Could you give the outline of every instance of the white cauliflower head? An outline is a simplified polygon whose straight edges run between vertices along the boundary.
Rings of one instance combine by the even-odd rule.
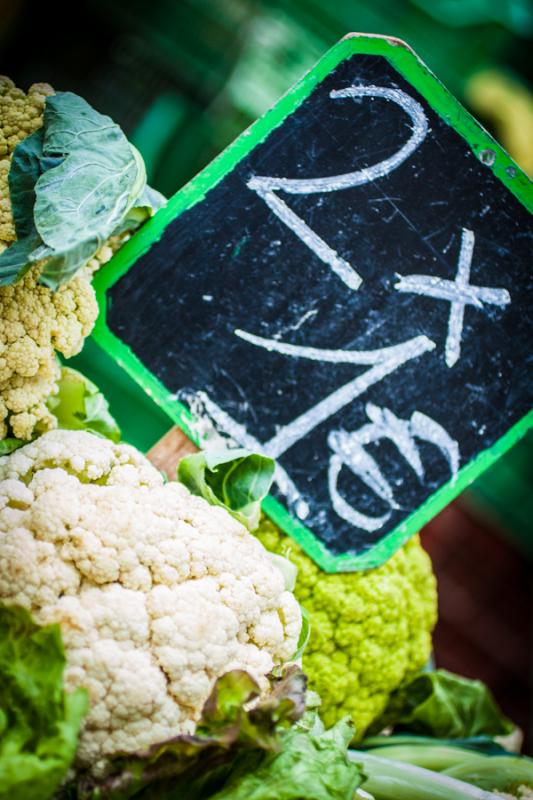
[[[79,765],[97,767],[116,751],[132,752],[179,733],[191,732],[217,677],[232,669],[243,668],[260,681],[277,665],[289,659],[296,650],[301,624],[300,608],[262,544],[222,508],[211,506],[177,482],[164,483],[161,474],[135,449],[85,432],[56,430],[0,459],[0,600],[27,608],[39,624],[60,623],[67,657],[66,688],[87,687],[91,704],[78,747]]]

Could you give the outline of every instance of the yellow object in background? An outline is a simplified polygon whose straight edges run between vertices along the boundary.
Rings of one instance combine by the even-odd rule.
[[[510,76],[496,69],[487,69],[474,74],[467,83],[465,93],[467,101],[475,115],[481,117],[484,122],[492,127],[496,137],[519,165],[528,175],[533,176],[533,95],[526,86]]]

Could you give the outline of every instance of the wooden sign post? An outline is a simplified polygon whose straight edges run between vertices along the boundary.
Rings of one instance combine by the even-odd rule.
[[[278,104],[172,199],[163,210],[125,246],[96,280],[101,309],[95,337],[198,444],[200,437],[193,419],[201,417],[237,444],[275,457],[279,465],[274,493],[263,507],[328,572],[378,566],[499,456],[531,425],[531,325],[533,278],[530,270],[532,186],[512,161],[454,99],[403,42],[385,37],[350,35],[333,48]]]

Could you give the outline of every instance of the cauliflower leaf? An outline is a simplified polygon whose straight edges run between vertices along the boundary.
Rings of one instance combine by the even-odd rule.
[[[0,286],[7,286],[21,279],[28,271],[32,265],[32,256],[35,250],[40,247],[41,242],[40,238],[36,232],[32,231],[31,233],[23,238],[16,241],[6,249],[0,253]]]
[[[44,137],[42,127],[20,142],[14,151],[8,176],[8,183],[13,217],[17,236],[19,240],[36,231],[33,219],[33,210],[36,198],[35,191],[35,186],[41,174],[46,170],[58,165],[64,159],[60,156],[46,157],[43,152],[43,145]]]
[[[9,454],[13,452],[26,443],[25,441],[20,439],[14,438],[7,438],[0,441],[0,456],[4,456]]]
[[[86,430],[103,436],[115,442],[121,441],[121,430],[109,410],[109,405],[103,394],[98,387],[79,371],[66,367],[61,367],[61,376],[58,382],[58,392],[47,399],[47,406],[56,419],[58,428],[73,430]]]
[[[40,627],[34,624],[29,614],[23,608],[0,606],[0,800],[46,800],[51,797],[65,776],[75,755],[81,722],[87,710],[87,696],[83,688],[67,694],[63,688],[63,674],[65,659],[59,625]]]
[[[105,397],[98,387],[79,371],[66,367],[62,367],[57,382],[57,392],[49,396],[46,402],[46,407],[56,421],[56,427],[61,429],[78,430],[84,430],[92,432],[116,442],[121,440],[121,430],[109,410],[109,405]],[[8,455],[28,443],[23,439],[10,437],[0,441],[0,456]]]
[[[64,159],[59,164],[41,175],[35,186],[36,199],[34,213],[36,227],[44,243],[58,253],[76,247],[83,241],[96,241],[95,250],[115,229],[145,187],[146,175],[142,158],[134,152],[122,130],[108,117],[97,112],[82,98],[70,92],[60,92],[48,99],[45,106],[43,152],[45,156]]]
[[[313,725],[297,724],[283,735],[281,751],[266,753],[258,764],[251,762],[250,758],[244,758],[230,775],[223,789],[212,796],[211,800],[301,800],[351,800],[363,779],[358,765],[348,759],[348,747],[353,735],[353,726],[347,718],[341,720],[328,730],[324,728],[317,714],[311,716]]]
[[[231,449],[207,450],[187,456],[181,460],[178,466],[178,480],[187,486],[191,492],[204,498],[212,505],[218,505],[224,507],[240,522],[252,531],[258,526],[261,510],[260,504],[269,492],[274,477],[275,465],[274,459],[239,448]]]
[[[391,696],[389,704],[382,715],[372,727],[375,732],[392,725],[400,731],[406,731],[418,734],[451,739],[484,736],[501,736],[511,733],[515,726],[504,715],[496,703],[488,687],[480,680],[472,680],[440,669],[421,673],[403,685]]]
[[[0,254],[0,285],[8,285],[20,279],[32,265],[43,261],[39,281],[55,291],[73,277],[77,271],[93,258],[109,237],[135,229],[164,204],[166,198],[147,187],[144,163],[140,154],[129,142],[119,126],[108,117],[97,112],[82,98],[70,92],[59,92],[46,98],[42,127],[18,143],[13,152],[8,179],[13,219],[18,240]]]
[[[96,237],[82,240],[70,247],[57,251],[43,243],[33,251],[30,256],[31,263],[44,262],[40,273],[39,282],[47,286],[54,291],[67,282],[86,264],[93,258],[103,243]]]
[[[304,715],[306,678],[297,666],[287,668],[281,677],[270,676],[269,691],[265,694],[251,675],[241,670],[230,671],[219,678],[205,704],[194,734],[183,734],[153,745],[146,750],[129,756],[119,756],[112,761],[107,774],[101,780],[89,774],[80,775],[77,780],[76,790],[67,795],[82,799],[95,797],[111,800],[126,800],[131,797],[148,798],[162,798],[186,797],[190,800],[209,797],[221,787],[236,761],[244,753],[252,753],[254,759],[261,758],[265,752],[281,751],[283,732]]]

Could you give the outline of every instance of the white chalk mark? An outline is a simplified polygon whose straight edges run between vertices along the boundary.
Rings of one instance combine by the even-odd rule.
[[[365,441],[362,429],[363,443],[371,443],[377,431],[382,438],[388,437],[407,461],[421,481],[424,476],[424,470],[418,450],[413,440],[412,423],[406,420],[400,419],[388,409],[378,407],[368,402],[366,409],[367,416],[371,419],[371,423],[367,428],[367,440]]]
[[[381,529],[391,515],[390,511],[379,517],[372,517],[360,512],[348,503],[342,496],[337,488],[338,479],[344,465],[343,459],[339,456],[335,455],[330,458],[328,470],[328,487],[334,511],[342,518],[355,527],[370,532]]]
[[[310,309],[304,313],[295,323],[286,325],[274,334],[272,338],[276,340],[280,340],[283,334],[289,331],[296,331],[300,329],[308,320],[314,317],[318,314],[318,309]]]
[[[274,437],[264,444],[264,452],[273,458],[277,458],[299,441],[315,428],[366,391],[370,386],[374,385],[408,361],[434,349],[437,345],[427,337],[422,335],[406,341],[401,345],[389,348],[392,351],[388,358],[377,359],[374,366],[333,392],[310,409],[302,414],[290,423],[280,428]]]
[[[289,330],[298,330],[304,325],[307,320],[313,317],[318,313],[317,309],[310,309],[302,315],[302,317],[293,325],[289,326]]]
[[[349,263],[344,259],[319,236],[279,197],[272,191],[262,188],[259,183],[260,178],[254,178],[247,183],[248,187],[254,190],[281,221],[296,234],[299,239],[324,263],[328,265],[351,290],[356,291],[362,283],[362,279]]]
[[[295,345],[274,339],[265,338],[240,329],[235,329],[234,334],[245,341],[265,349],[269,352],[276,352],[284,355],[332,363],[349,363],[359,365],[374,365],[402,355],[405,351],[406,345],[415,340],[410,340],[400,344],[372,350],[355,350],[329,349]]]
[[[391,485],[382,473],[375,459],[364,450],[366,446],[384,439],[390,439],[421,481],[425,475],[415,438],[426,441],[436,446],[446,459],[452,475],[452,481],[456,480],[460,458],[458,444],[438,422],[418,411],[413,412],[409,421],[400,419],[391,410],[368,403],[365,410],[370,422],[353,432],[339,430],[331,431],[328,437],[328,443],[333,452],[330,458],[328,473],[328,485],[333,507],[337,514],[354,526],[370,532],[380,529],[389,518],[393,510],[398,508]],[[338,488],[339,476],[344,466],[369,487],[373,492],[390,506],[391,511],[378,517],[365,514],[352,506],[343,498]]]
[[[255,176],[249,180],[247,185],[256,192],[260,188],[264,191],[282,191],[293,194],[307,194],[337,191],[367,184],[387,175],[401,165],[419,146],[427,135],[428,123],[422,106],[413,98],[401,90],[387,87],[358,85],[339,90],[330,91],[330,98],[335,99],[369,97],[379,97],[396,103],[412,120],[412,132],[406,143],[392,156],[374,165],[344,174],[327,177],[298,179],[264,176]]]
[[[247,183],[248,188],[256,192],[278,218],[324,263],[328,265],[349,288],[356,291],[362,282],[362,278],[348,261],[344,259],[304,222],[275,192],[282,191],[291,194],[310,194],[337,191],[363,185],[385,176],[398,167],[414,152],[427,135],[428,125],[422,106],[405,92],[393,88],[374,86],[353,86],[345,89],[330,92],[331,99],[378,97],[395,103],[401,107],[410,118],[412,123],[412,132],[406,143],[392,156],[374,165],[347,173],[328,177],[296,179],[266,176],[253,176]]]
[[[401,344],[374,351],[360,351],[359,355],[363,360],[350,362],[361,364],[373,364],[372,368],[333,392],[306,412],[284,426],[266,443],[261,443],[246,430],[245,426],[239,423],[213,401],[201,390],[195,395],[207,414],[217,426],[241,446],[274,458],[278,458],[315,428],[376,383],[408,361],[434,349],[436,344],[424,336],[418,336]],[[277,463],[275,479],[280,491],[294,508],[298,517],[303,520],[309,515],[309,508],[295,484],[284,469]],[[265,340],[274,350],[274,345],[283,344],[270,340]],[[260,341],[252,343],[264,346],[260,337],[252,337]],[[375,475],[369,463],[368,475]],[[357,357],[357,351],[352,351],[348,356]],[[337,351],[322,351],[327,353]],[[294,354],[302,357],[301,353]]]
[[[435,444],[447,458],[448,463],[452,477],[453,484],[457,477],[460,459],[459,447],[457,441],[451,438],[444,427],[428,416],[420,412],[416,411],[411,415],[410,426],[410,431],[412,436]]]
[[[213,422],[239,445],[253,452],[268,455],[263,445],[247,431],[245,427],[232,418],[229,414],[222,409],[203,391],[197,391],[196,396],[207,414]],[[289,503],[295,505],[296,512],[300,519],[305,519],[309,513],[309,505],[302,499],[298,489],[280,464],[276,462],[275,480],[281,493],[286,497]]]
[[[454,281],[434,276],[420,275],[398,276],[399,280],[394,286],[397,291],[413,293],[447,301],[451,303],[448,325],[448,332],[445,347],[445,360],[448,367],[452,367],[460,358],[465,306],[471,305],[482,310],[484,303],[503,307],[511,302],[510,293],[505,289],[473,286],[469,284],[471,265],[475,240],[473,231],[462,229],[462,237],[456,277]]]
[[[353,434],[342,430],[331,431],[328,437],[328,446],[337,454],[337,458],[343,465],[346,452],[350,452],[350,465],[356,465],[358,475],[373,492],[392,506],[397,508],[391,486],[382,474],[376,461],[364,448],[364,444],[369,444],[374,440],[370,436],[367,442],[359,441],[355,443]],[[362,428],[360,432],[363,437],[366,430],[374,432],[374,426],[368,425]]]

